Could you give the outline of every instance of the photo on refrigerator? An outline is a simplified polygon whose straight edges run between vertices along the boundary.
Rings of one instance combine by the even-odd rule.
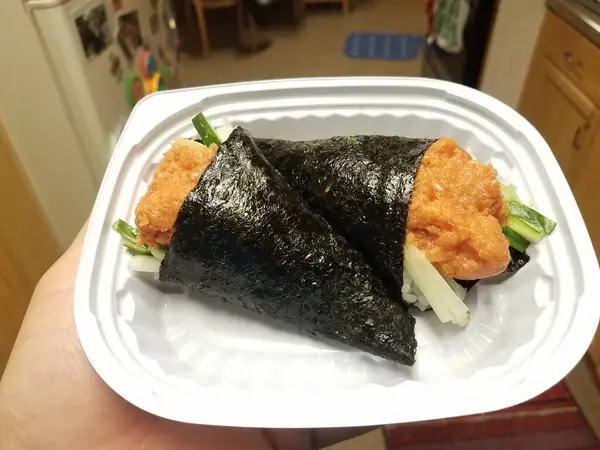
[[[117,40],[125,58],[131,63],[136,52],[142,45],[143,41],[140,23],[137,11],[132,11],[118,17],[119,29],[117,33]]]
[[[99,4],[77,16],[75,20],[78,33],[85,53],[87,58],[91,59],[100,54],[112,43],[112,39],[107,18],[106,8],[103,4]]]

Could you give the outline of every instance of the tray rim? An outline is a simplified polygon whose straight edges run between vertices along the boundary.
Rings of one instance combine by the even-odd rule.
[[[227,411],[211,411],[207,414],[189,415],[191,411],[178,402],[174,403],[157,395],[137,388],[129,373],[119,365],[105,343],[97,322],[87,309],[87,303],[83,300],[91,278],[91,269],[80,263],[75,290],[75,317],[78,334],[85,353],[95,370],[114,391],[133,404],[153,414],[178,421],[212,425],[228,425],[258,427],[306,427],[376,425],[402,421],[425,420],[491,411],[511,406],[534,397],[560,381],[575,365],[584,354],[596,330],[600,313],[600,302],[595,302],[592,294],[600,291],[598,263],[588,234],[572,194],[550,149],[539,133],[518,113],[499,101],[481,92],[456,84],[437,80],[409,77],[345,77],[341,78],[306,78],[235,83],[163,92],[146,97],[136,105],[122,132],[102,183],[90,220],[84,243],[81,262],[85,261],[94,250],[93,244],[105,223],[102,211],[110,196],[104,194],[111,189],[119,173],[116,169],[140,139],[173,114],[205,100],[216,94],[231,94],[248,91],[268,91],[274,89],[304,89],[318,87],[365,87],[380,86],[389,87],[413,85],[428,86],[461,95],[473,96],[490,105],[519,124],[519,129],[540,145],[541,150],[552,156],[543,161],[544,169],[559,173],[559,188],[570,193],[567,204],[579,214],[568,214],[570,228],[578,234],[576,249],[585,271],[584,278],[594,288],[582,295],[573,318],[580,327],[571,326],[559,348],[548,357],[546,370],[541,366],[537,378],[521,380],[518,394],[513,392],[503,396],[496,395],[492,402],[490,398],[471,401],[469,408],[460,407],[440,408],[433,413],[422,411],[409,418],[385,408],[373,413],[368,420],[354,420],[350,417],[334,418],[323,425],[322,421],[299,414],[287,414],[266,424],[261,415],[234,423],[228,419]],[[336,410],[349,411],[356,406],[354,393],[336,399]],[[298,397],[293,409],[309,411],[310,405],[303,406],[303,399]],[[175,94],[185,101],[174,106],[169,104]],[[561,362],[560,366],[548,364],[557,359]]]

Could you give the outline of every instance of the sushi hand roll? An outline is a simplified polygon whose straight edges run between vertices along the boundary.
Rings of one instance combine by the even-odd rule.
[[[509,245],[502,228],[508,215],[493,167],[475,161],[451,139],[418,139],[384,136],[352,136],[300,142],[258,138],[257,143],[267,158],[282,174],[294,189],[302,195],[310,205],[345,235],[379,271],[395,294],[399,295],[403,282],[404,247],[406,242],[416,246],[444,277],[471,280],[497,275],[505,270],[510,260]]]
[[[476,161],[451,138],[419,139],[388,136],[350,136],[299,142],[271,139],[253,140],[246,132],[244,145],[257,151],[262,165],[268,159],[273,177],[283,177],[290,187],[306,201],[315,213],[359,251],[396,301],[424,310],[433,309],[440,320],[464,326],[469,323],[470,313],[463,301],[469,289],[482,278],[519,271],[529,260],[526,248],[552,232],[556,223],[521,202],[513,188],[499,183],[493,166]],[[176,229],[194,192],[198,189],[223,140],[226,150],[243,136],[236,130],[231,141],[227,139],[233,128],[214,130],[201,113],[192,120],[200,136],[194,140],[178,139],[164,157],[147,192],[136,208],[136,224],[139,230],[117,221],[115,227],[127,240],[124,244],[135,256],[132,261],[135,271],[157,272]],[[246,197],[236,192],[244,187],[240,184],[227,192],[231,197],[220,206],[241,205]],[[213,284],[202,280],[203,269],[182,283],[190,285]],[[248,221],[259,212],[258,203],[243,216]],[[232,175],[240,176],[239,166],[232,163],[228,170]],[[219,217],[220,208],[215,208],[205,216]],[[191,261],[181,251],[181,266]],[[229,182],[228,175],[222,175],[223,187]],[[197,221],[190,230],[203,227]],[[278,247],[265,241],[273,250]],[[215,193],[221,189],[215,182]],[[238,157],[237,163],[246,161]]]

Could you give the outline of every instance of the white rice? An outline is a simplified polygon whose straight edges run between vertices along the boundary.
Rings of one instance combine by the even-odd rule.
[[[425,311],[432,308],[426,298],[419,289],[414,283],[412,279],[405,269],[403,272],[403,277],[402,296],[405,303],[409,306],[416,307],[421,311]]]

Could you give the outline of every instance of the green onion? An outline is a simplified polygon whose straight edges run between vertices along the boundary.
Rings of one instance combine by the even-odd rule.
[[[125,239],[134,243],[136,242],[138,234],[138,230],[125,222],[125,221],[119,219],[112,224],[112,228],[120,234]]]
[[[529,245],[529,241],[508,227],[504,227],[503,232],[508,241],[510,246],[523,253],[524,253]]]
[[[215,131],[202,113],[198,113],[192,120],[192,122],[199,135],[200,138],[204,144],[204,145],[209,146],[213,144],[220,145],[221,141],[219,137]]]
[[[131,253],[139,255],[151,255],[150,251],[146,245],[142,246],[136,244],[128,241],[127,241],[123,243],[123,246],[127,248]]]
[[[138,255],[150,255],[151,251],[146,244],[140,245],[137,244],[137,238],[139,231],[134,227],[119,218],[111,227],[120,234],[124,239],[123,245],[132,253]]]

